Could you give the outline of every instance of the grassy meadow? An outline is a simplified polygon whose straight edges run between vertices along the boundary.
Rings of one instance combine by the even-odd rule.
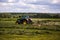
[[[46,13],[48,14],[42,13],[0,13],[0,40],[60,40],[60,14],[52,14]],[[20,17],[24,15],[28,15],[31,19],[33,22],[33,24],[24,24],[26,25],[22,24],[17,24],[16,22],[17,18],[18,20],[20,15]]]
[[[15,23],[18,18],[0,18],[0,40],[60,40],[60,19],[49,19],[45,18],[47,19],[43,18],[44,19],[40,18],[42,19],[36,18],[32,18],[32,21],[35,23],[31,24],[27,24],[25,25],[21,24],[17,24]]]

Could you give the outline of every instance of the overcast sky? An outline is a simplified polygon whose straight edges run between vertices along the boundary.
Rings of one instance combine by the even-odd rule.
[[[60,13],[60,0],[0,0],[0,12],[38,12],[41,13],[39,12],[46,13]]]

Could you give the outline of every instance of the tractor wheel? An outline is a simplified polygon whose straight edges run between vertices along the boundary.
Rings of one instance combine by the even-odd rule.
[[[24,21],[23,24],[26,25],[27,23],[28,22]]]
[[[20,24],[20,20],[18,20],[17,19],[16,24]]]

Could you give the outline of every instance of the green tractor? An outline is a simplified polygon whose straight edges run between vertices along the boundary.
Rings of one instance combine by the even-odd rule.
[[[19,24],[32,24],[33,23],[31,19],[30,20],[29,16],[22,16],[21,18],[17,19],[16,23]]]

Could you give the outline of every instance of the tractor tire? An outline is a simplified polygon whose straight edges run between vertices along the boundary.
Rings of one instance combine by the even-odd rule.
[[[26,25],[27,23],[28,22],[24,21],[23,24]]]

